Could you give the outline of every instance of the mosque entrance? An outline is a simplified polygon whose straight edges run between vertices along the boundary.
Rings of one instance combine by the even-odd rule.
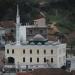
[[[14,64],[15,63],[15,59],[12,57],[8,57],[8,64]]]

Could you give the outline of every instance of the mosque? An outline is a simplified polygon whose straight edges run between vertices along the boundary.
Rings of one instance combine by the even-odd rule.
[[[34,25],[32,25],[26,24],[25,26],[21,26],[20,20],[19,9],[17,4],[17,9],[16,24],[16,42],[14,43],[10,43],[5,45],[5,56],[6,62],[5,66],[8,67],[12,67],[16,66],[14,67],[18,68],[23,71],[24,70],[27,68],[30,69],[45,68],[60,68],[64,65],[66,64],[66,43],[61,43],[59,40],[55,41],[48,41],[46,33],[47,33],[47,27],[45,23],[45,19],[43,18],[39,19],[34,21]],[[31,30],[29,31],[31,32],[27,32],[27,29]],[[40,33],[39,30],[39,29],[41,29]],[[33,32],[34,29],[34,34]],[[29,34],[30,33],[32,34]]]

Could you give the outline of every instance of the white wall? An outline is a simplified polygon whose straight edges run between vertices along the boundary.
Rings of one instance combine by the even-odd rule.
[[[20,32],[19,30],[20,35],[19,33],[20,39],[20,41],[25,42],[26,42],[26,26],[20,26]]]
[[[51,46],[53,45],[24,45],[26,46],[18,45],[20,46],[14,45],[6,45],[5,48],[5,54],[6,58],[11,56],[12,57],[16,58],[15,59],[15,63],[16,65],[19,61],[20,64],[28,65],[39,64],[48,64],[43,62],[45,61],[42,59],[45,57],[47,57],[45,58],[49,60],[49,64],[54,66],[59,67],[63,65],[64,65],[63,58],[64,57],[66,53],[62,53],[64,52],[63,50],[64,48],[61,49],[62,52],[60,53],[62,54],[59,53],[61,46],[64,47],[66,47],[64,43],[64,45],[60,44],[62,45]],[[23,57],[27,58],[26,59],[25,61],[27,62],[23,62]],[[7,54],[7,49],[11,50],[9,52],[9,54]],[[14,54],[12,54],[12,49],[16,50],[14,52]],[[32,57],[32,63],[30,63],[30,57]],[[37,56],[39,59],[39,63],[37,63]],[[51,63],[51,59],[52,57],[54,61],[52,62],[54,63]],[[23,54],[23,49],[25,49],[25,54]],[[32,54],[30,54],[30,49],[32,49]],[[39,49],[39,54],[37,54],[37,49]],[[46,49],[46,54],[44,54],[44,49]],[[51,54],[51,49],[53,49],[53,54]],[[60,61],[58,60],[61,59]]]

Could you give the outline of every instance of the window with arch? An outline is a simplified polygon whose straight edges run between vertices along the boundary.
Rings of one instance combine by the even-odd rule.
[[[40,34],[44,33],[43,32],[43,30],[40,30]]]
[[[7,54],[9,54],[9,49],[7,49]]]
[[[23,57],[23,62],[25,62],[25,57]]]
[[[23,49],[23,54],[25,54],[25,49]]]
[[[14,54],[14,49],[12,49],[12,54]]]
[[[32,49],[30,49],[30,54],[32,54]]]
[[[39,62],[39,58],[37,58],[37,62]]]
[[[53,63],[53,58],[51,58],[51,63]]]
[[[51,51],[51,54],[53,54],[53,48]]]
[[[39,48],[37,51],[37,54],[39,54]]]
[[[44,63],[46,63],[46,56],[44,59]]]
[[[30,57],[30,62],[32,62],[32,57]]]
[[[46,50],[44,48],[44,54],[46,54]]]
[[[31,30],[29,30],[29,31],[31,35],[33,31]]]

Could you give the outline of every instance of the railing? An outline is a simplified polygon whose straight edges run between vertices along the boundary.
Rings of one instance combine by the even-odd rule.
[[[22,69],[26,69],[28,66],[28,69],[32,69],[43,68],[53,68],[57,65],[44,64],[34,64],[30,65],[24,64],[18,64],[20,65],[16,64],[5,64],[6,65],[3,67],[10,68]]]
[[[16,64],[9,63],[5,63],[4,67],[9,68],[16,68],[15,65]]]

